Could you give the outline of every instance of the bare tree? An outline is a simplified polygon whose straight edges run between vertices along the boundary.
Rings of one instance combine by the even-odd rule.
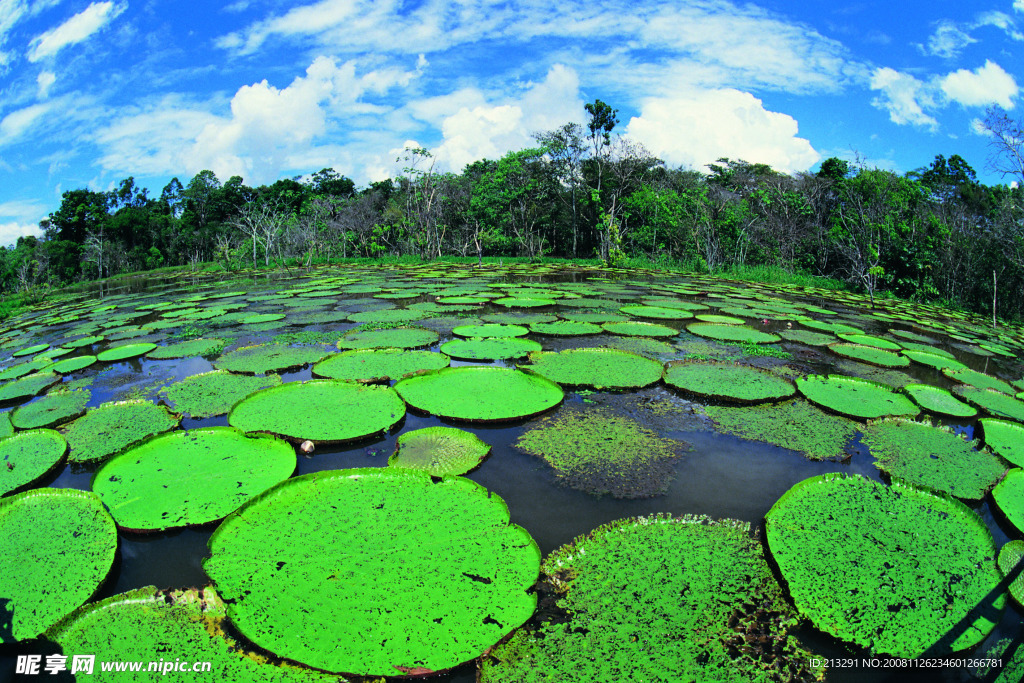
[[[984,130],[990,134],[989,146],[993,151],[988,161],[989,167],[994,171],[1000,173],[1002,177],[1014,176],[1020,185],[1024,185],[1024,121],[1011,119],[1001,107],[995,106],[987,110],[986,117],[982,124]]]
[[[257,247],[262,241],[265,255],[265,265],[269,265],[270,254],[274,245],[275,240],[286,224],[286,219],[277,202],[262,199],[249,202],[239,208],[238,212],[230,224],[249,238],[252,242],[253,269],[256,269]]]
[[[96,232],[90,230],[86,234],[86,238],[84,244],[83,261],[87,263],[92,263],[96,265],[97,271],[97,277],[101,280],[104,276],[104,270],[106,243],[102,223]]]

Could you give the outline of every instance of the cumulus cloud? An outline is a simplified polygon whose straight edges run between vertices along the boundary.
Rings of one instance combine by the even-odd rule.
[[[26,55],[30,62],[37,62],[45,58],[54,56],[63,48],[86,40],[127,9],[127,4],[108,1],[92,4],[60,25],[35,37],[31,42],[31,48]]]
[[[1014,105],[1013,100],[1020,90],[1013,77],[994,62],[986,60],[985,65],[973,70],[961,69],[949,74],[940,80],[940,86],[944,94],[951,100],[965,106],[981,106],[996,104],[1006,109],[1011,109]]]
[[[43,205],[35,201],[16,200],[14,201],[0,202],[0,245],[13,245],[19,237],[33,235],[38,236],[43,234],[37,223],[46,215],[46,210]]]
[[[934,129],[938,127],[937,120],[925,112],[924,106],[933,106],[934,102],[927,84],[911,75],[899,72],[891,68],[886,67],[876,69],[873,73],[869,85],[870,89],[881,91],[882,95],[872,100],[872,104],[877,108],[887,110],[891,121],[897,124],[910,124]]]
[[[752,163],[766,163],[779,170],[793,172],[807,170],[821,157],[808,140],[798,137],[798,123],[791,116],[765,109],[761,100],[748,93],[732,89],[714,89],[694,92],[679,96],[649,99],[643,102],[639,116],[631,118],[626,129],[627,134],[643,144],[652,152],[671,164],[681,164],[700,169],[722,157],[745,160]]]

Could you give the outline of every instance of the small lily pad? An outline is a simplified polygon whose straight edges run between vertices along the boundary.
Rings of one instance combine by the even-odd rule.
[[[44,476],[62,462],[67,449],[67,442],[58,432],[48,429],[34,429],[0,440],[0,495],[5,495],[28,485]]]
[[[503,421],[519,419],[541,413],[559,404],[564,396],[562,389],[555,383],[541,376],[506,368],[465,366],[440,370],[406,378],[398,382],[394,388],[409,405],[417,409],[443,417],[471,421]]]
[[[388,461],[388,466],[427,471],[433,476],[460,475],[468,472],[478,466],[491,450],[490,446],[470,432],[443,426],[435,426],[412,431],[402,434],[397,441],[397,448]]]

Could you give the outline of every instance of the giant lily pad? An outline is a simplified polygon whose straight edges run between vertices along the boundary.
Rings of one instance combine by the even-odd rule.
[[[1005,462],[987,450],[975,450],[976,443],[969,442],[949,429],[902,419],[888,419],[869,425],[863,432],[862,443],[868,446],[876,460],[875,466],[893,476],[914,484],[918,484],[968,500],[980,500],[1000,479],[1006,470]]]
[[[448,355],[427,351],[414,351],[398,349],[360,349],[331,355],[313,366],[313,375],[319,377],[367,382],[379,382],[399,379],[406,375],[423,370],[436,370],[448,366],[450,362]]]
[[[906,367],[910,365],[909,359],[896,353],[878,348],[874,346],[848,343],[841,344],[831,344],[827,347],[836,354],[874,365],[891,368],[900,367]]]
[[[215,530],[204,567],[228,605],[228,617],[245,637],[275,654],[325,670],[379,676],[440,671],[475,658],[528,619],[535,609],[536,596],[526,591],[538,577],[540,552],[527,531],[510,523],[505,502],[471,480],[455,477],[434,480],[428,473],[389,467],[321,472],[290,479],[250,501]]]
[[[239,348],[222,355],[213,362],[215,367],[233,372],[253,374],[280,373],[301,368],[306,365],[317,362],[328,355],[328,351],[317,347],[305,346],[295,347],[272,343]]]
[[[264,490],[288,478],[296,467],[296,452],[289,443],[266,435],[248,436],[232,427],[210,427],[159,435],[110,459],[97,471],[92,480],[92,489],[101,499],[120,527],[132,530],[159,530],[214,521],[224,517]]]
[[[655,383],[661,378],[662,368],[661,363],[631,352],[616,349],[600,348],[580,348],[554,353],[537,352],[530,355],[530,365],[524,367],[563,386],[584,386],[602,389],[616,389],[639,388]]]
[[[62,360],[54,363],[47,368],[48,371],[66,374],[80,370],[93,365],[97,360],[96,356],[84,355]]]
[[[1000,569],[1005,576],[1014,575],[1008,588],[1010,594],[1018,604],[1024,604],[1024,565],[1024,540],[1012,540],[1005,544],[1000,550],[997,561]]]
[[[495,367],[460,367],[450,368],[406,378],[398,382],[394,388],[411,407],[443,417],[471,421],[498,421],[513,420],[538,414],[559,404],[564,396],[560,387],[546,378],[517,370]]]
[[[745,326],[739,325],[708,323],[693,323],[686,327],[687,331],[698,336],[729,342],[772,343],[781,341],[780,336]]]
[[[67,442],[57,431],[46,429],[36,429],[19,433],[14,436],[0,440],[0,495],[4,495],[23,487],[39,479],[55,468],[62,461],[67,450]]]
[[[870,335],[845,333],[840,332],[837,336],[846,341],[852,344],[872,347],[882,350],[898,351],[903,347],[894,341]]]
[[[743,403],[756,403],[765,401],[785,399],[795,394],[795,388],[789,380],[763,370],[749,366],[727,363],[685,361],[680,363],[673,363],[666,367],[664,377],[666,383],[682,390],[704,397],[717,398]]]
[[[0,402],[16,401],[34,396],[61,380],[60,374],[49,372],[28,375],[0,386]]]
[[[427,471],[433,476],[456,475],[463,474],[477,467],[490,451],[491,447],[470,432],[448,427],[436,426],[412,431],[401,435],[397,442],[397,449],[388,461],[388,466]]]
[[[147,357],[151,359],[172,359],[208,355],[219,352],[225,345],[224,340],[213,338],[198,338],[154,349]]]
[[[735,407],[705,406],[705,412],[716,424],[719,431],[750,440],[765,442],[784,448],[799,451],[812,460],[841,460],[847,458],[846,446],[856,435],[858,424],[846,418],[829,414],[803,401],[796,400],[777,404],[769,404],[751,407]]]
[[[524,451],[542,458],[552,466],[558,479],[570,487],[596,494],[610,494],[617,498],[643,498],[665,493],[673,477],[674,462],[689,445],[682,442],[661,438],[632,419],[603,410],[592,410],[584,412],[569,411],[547,418],[521,436],[514,446]]]
[[[102,460],[150,436],[175,428],[180,420],[165,408],[147,401],[134,400],[105,404],[91,410],[68,426],[64,432],[70,446],[69,460],[73,462],[93,462]]]
[[[347,333],[344,338],[336,344],[339,349],[396,348],[415,348],[429,346],[437,342],[439,338],[438,333],[427,329],[416,327],[404,327],[400,328],[381,329],[362,331],[355,331]]]
[[[986,446],[999,455],[1019,467],[1024,467],[1024,425],[1007,421],[989,418],[979,420],[983,431],[983,438]]]
[[[190,376],[165,388],[163,392],[170,404],[176,412],[189,414],[192,418],[203,418],[226,414],[234,404],[255,391],[269,387],[280,385],[282,381],[278,375],[256,376],[236,375],[224,370],[219,370]]]
[[[1014,468],[1009,471],[1004,479],[992,491],[993,499],[1006,517],[1019,531],[1024,532],[1024,469]]]
[[[167,664],[177,664],[179,659],[187,662],[188,677],[194,662],[210,666],[209,671],[215,671],[218,680],[233,683],[302,683],[306,681],[344,683],[343,679],[309,669],[288,665],[278,665],[255,653],[247,652],[225,632],[226,607],[213,588],[161,591],[151,585],[81,606],[46,632],[46,639],[61,646],[65,653],[92,653],[101,661],[119,660],[154,661],[154,653],[169,654],[164,648],[173,648],[176,660],[166,659]],[[108,673],[95,666],[94,673],[98,681],[115,681],[124,677],[122,672]],[[152,674],[166,680],[178,679],[161,672]]]
[[[858,378],[838,375],[813,375],[796,380],[797,388],[808,400],[820,406],[846,416],[863,419],[870,419],[888,416],[912,416],[918,414],[919,410],[905,395],[895,393],[888,385]]]
[[[578,336],[594,334],[598,334],[603,331],[600,326],[592,323],[579,321],[561,320],[552,322],[534,323],[530,325],[530,331],[537,334],[556,336]]]
[[[1015,389],[1007,382],[983,373],[967,368],[943,368],[942,373],[947,377],[955,381],[970,385],[978,388],[989,389],[1011,395],[1016,393]]]
[[[693,314],[684,309],[655,306],[641,305],[629,305],[618,309],[622,312],[632,316],[644,318],[659,319],[671,319],[680,320],[693,318]]]
[[[982,389],[960,385],[953,388],[956,393],[973,405],[995,416],[1007,418],[1019,422],[1024,422],[1024,401],[1015,398],[1006,394],[990,389]]]
[[[34,638],[84,602],[98,589],[113,564],[117,545],[117,535],[113,520],[94,494],[71,489],[36,489],[0,500],[0,555],[3,559],[4,572],[0,572],[0,604],[4,604],[5,626],[0,631],[0,642],[7,643]]]
[[[447,342],[440,347],[441,352],[453,358],[468,360],[500,360],[524,357],[534,352],[540,351],[543,347],[540,343],[533,340],[521,338],[484,338],[482,339],[458,339]]]
[[[47,342],[24,348],[12,353],[12,357],[19,357],[33,355],[49,348],[50,346]]]
[[[957,417],[974,417],[977,413],[976,409],[960,401],[949,392],[944,389],[925,384],[908,384],[901,389],[922,409],[930,412]]]
[[[157,345],[153,343],[136,343],[114,347],[101,352],[96,356],[99,361],[104,362],[115,362],[143,356],[157,348]]]
[[[86,412],[86,406],[91,397],[89,390],[68,391],[56,390],[32,402],[15,409],[11,415],[12,424],[19,429],[31,429],[56,426],[81,416]]]
[[[394,390],[387,387],[361,385],[340,380],[312,380],[305,382],[292,382],[253,393],[233,406],[228,416],[229,424],[247,432],[265,432],[285,437],[294,441],[311,440],[315,442],[339,443],[361,439],[388,430],[405,416],[405,405]]]
[[[997,623],[1006,598],[998,587],[1002,577],[996,565],[996,547],[982,519],[961,502],[895,481],[890,488],[858,476],[827,474],[802,481],[791,488],[766,515],[767,541],[798,610],[820,630],[878,652],[904,658],[939,655],[968,648],[982,641]]]
[[[392,323],[411,322],[427,317],[427,313],[418,310],[402,309],[385,309],[381,310],[363,311],[349,315],[349,320],[360,323]]]
[[[916,350],[904,349],[901,353],[915,362],[938,369],[948,368],[959,369],[966,368],[966,366],[958,361],[936,353]]]
[[[543,564],[545,592],[558,596],[559,613],[548,612],[537,628],[523,628],[481,660],[480,683],[531,683],[543,680],[588,682],[667,681],[712,681],[726,683],[779,680],[817,680],[821,672],[812,669],[811,658],[791,635],[795,617],[747,524],[731,520],[714,521],[701,517],[659,515],[611,522],[551,554]]]
[[[485,324],[481,325],[463,325],[452,328],[453,334],[463,337],[476,338],[500,338],[519,337],[527,335],[530,331],[527,327],[514,324]]]
[[[606,331],[613,334],[629,336],[658,337],[673,337],[677,335],[678,331],[670,327],[651,323],[627,321],[625,322],[615,322],[602,324],[602,328]]]

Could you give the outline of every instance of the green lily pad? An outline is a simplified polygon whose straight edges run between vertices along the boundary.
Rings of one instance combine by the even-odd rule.
[[[747,342],[761,344],[778,342],[782,339],[777,335],[741,325],[734,325],[710,323],[694,323],[687,326],[687,331],[696,335],[721,341],[736,342]]]
[[[751,536],[748,524],[732,520],[713,521],[704,517],[653,516],[613,521],[555,551],[543,562],[543,593],[557,596],[559,611],[549,610],[537,626],[521,629],[481,660],[480,683],[534,683],[545,680],[573,682],[692,681],[743,683],[779,680],[819,681],[823,672],[812,668],[812,657],[801,648],[792,633],[796,619],[763,555],[760,542]]]
[[[388,309],[358,312],[349,315],[349,320],[353,322],[362,323],[397,323],[417,321],[427,317],[427,313],[419,310],[405,309],[399,309]]]
[[[547,314],[524,312],[505,312],[483,315],[482,319],[490,323],[509,325],[528,325],[537,322],[551,322],[557,320],[556,316]]]
[[[526,335],[531,331],[526,327],[514,324],[485,324],[483,325],[466,325],[458,326],[452,329],[453,334],[463,337],[476,338],[502,338],[521,337]]]
[[[178,425],[180,418],[170,413],[166,408],[147,401],[134,400],[105,404],[90,410],[65,428],[64,433],[70,447],[69,461],[79,463],[100,461],[150,436],[173,429]]]
[[[48,429],[34,429],[0,440],[0,495],[4,495],[33,483],[44,476],[62,462],[67,449],[67,442],[58,432]]]
[[[54,384],[61,381],[60,375],[50,372],[42,372],[29,375],[0,386],[0,402],[16,401],[37,395]]]
[[[603,329],[599,325],[587,322],[572,321],[566,320],[553,321],[555,322],[535,323],[530,325],[530,331],[537,334],[557,336],[579,336],[602,333]]]
[[[435,426],[404,433],[398,438],[396,452],[390,456],[387,466],[428,471],[432,476],[461,475],[477,467],[490,452],[491,447],[472,433],[449,427]]]
[[[246,325],[256,325],[284,320],[285,316],[284,314],[265,313],[267,314],[256,314],[243,317],[240,321],[241,324]]]
[[[553,305],[555,303],[553,299],[532,298],[505,297],[493,300],[493,303],[502,306],[512,308],[533,308]]]
[[[423,370],[435,370],[449,366],[450,360],[446,354],[427,351],[414,351],[398,349],[361,349],[331,355],[314,365],[312,372],[314,376],[318,377],[366,382],[380,382],[399,379],[407,375]]]
[[[232,624],[249,640],[277,655],[325,670],[372,676],[425,673],[444,670],[474,659],[524,622],[535,610],[536,596],[527,592],[539,574],[540,552],[527,531],[510,523],[505,502],[474,482],[460,477],[433,478],[428,473],[390,467],[320,472],[287,480],[246,504],[214,531],[204,568],[224,597]]]
[[[193,418],[203,418],[226,414],[234,404],[254,392],[266,388],[280,385],[282,381],[279,375],[256,376],[236,375],[224,370],[217,370],[190,376],[179,382],[173,383],[161,391],[176,412],[188,414]]]
[[[696,314],[696,319],[703,322],[727,325],[739,325],[744,324],[745,320],[739,317],[727,315],[711,314]]]
[[[94,494],[71,489],[35,489],[0,500],[0,557],[4,557],[4,571],[0,573],[0,598],[4,605],[6,625],[0,632],[0,642],[7,643],[35,638],[94,594],[107,575],[114,561],[117,545],[117,535],[113,520]]]
[[[743,403],[757,403],[784,399],[793,396],[796,391],[791,381],[769,372],[753,367],[731,363],[682,361],[668,365],[664,372],[664,378],[666,383],[679,389],[704,397],[723,399]]]
[[[103,336],[87,336],[76,340],[65,343],[62,345],[73,348],[80,348],[93,345],[104,341],[105,337]]]
[[[601,348],[580,348],[556,352],[539,352],[530,354],[530,365],[524,367],[561,385],[591,387],[610,390],[638,388],[656,383],[661,378],[662,370],[661,363],[637,354],[617,349]]]
[[[555,383],[541,376],[506,368],[465,366],[440,370],[406,378],[398,382],[394,388],[408,404],[414,408],[442,417],[470,421],[504,421],[520,419],[541,413],[559,404],[564,396],[562,389]]]
[[[693,314],[686,310],[682,309],[656,306],[640,305],[630,305],[619,308],[619,311],[632,316],[644,318],[681,320],[693,318]]]
[[[654,337],[673,337],[677,335],[678,331],[670,327],[665,326],[652,323],[627,321],[625,322],[618,322],[606,323],[601,326],[604,330],[612,334],[631,336]]]
[[[244,650],[241,645],[225,633],[226,608],[213,588],[162,591],[148,585],[83,606],[46,631],[46,639],[61,646],[64,653],[91,653],[101,661],[156,661],[154,653],[162,653],[161,659],[172,665],[181,660],[188,663],[185,674],[169,675],[163,672],[150,674],[154,680],[178,680],[185,677],[202,677],[191,673],[193,662],[208,665],[219,681],[231,683],[344,683],[344,679],[310,669],[270,662],[263,656]],[[104,673],[97,665],[93,672],[98,681],[113,681],[124,677],[123,673]],[[175,656],[174,661],[167,657],[172,651]],[[136,680],[147,680],[136,674]]]
[[[797,387],[801,394],[810,401],[824,408],[849,417],[864,419],[871,419],[889,416],[913,416],[918,414],[919,410],[906,396],[897,393],[888,385],[863,379],[838,375],[811,375],[796,380]]]
[[[949,429],[903,419],[887,419],[867,426],[863,432],[862,443],[868,446],[876,460],[875,466],[895,477],[967,500],[977,501],[1000,480],[1006,470],[1005,462],[987,450],[975,450],[976,442],[969,442]]]
[[[674,464],[683,450],[689,450],[689,445],[679,441],[661,438],[632,419],[599,409],[586,411],[566,411],[545,419],[522,435],[515,444],[516,448],[547,461],[554,470],[557,478],[569,487],[600,495],[609,494],[616,498],[644,498],[665,493],[673,477]]]
[[[98,495],[121,529],[152,531],[206,523],[221,519],[261,492],[291,476],[296,466],[296,450],[287,442],[267,435],[248,436],[232,427],[210,427],[163,434],[152,438],[110,459],[97,471],[92,480],[92,490]]]
[[[36,354],[49,348],[51,344],[43,343],[21,349],[13,353],[11,356],[16,358]]]
[[[22,363],[12,366],[6,368],[0,372],[0,381],[10,380],[20,378],[33,372],[47,368],[53,363],[50,359],[43,358]]]
[[[63,374],[68,374],[83,369],[92,365],[97,361],[97,356],[84,355],[62,360],[52,364],[47,369],[47,371]]]
[[[438,333],[427,329],[415,327],[403,327],[401,328],[383,329],[363,331],[355,331],[347,333],[344,338],[337,343],[338,349],[395,348],[418,348],[432,345],[440,339]]]
[[[312,380],[304,382],[292,382],[256,392],[234,405],[227,416],[230,425],[247,432],[266,432],[296,441],[309,440],[320,443],[341,443],[365,438],[388,430],[405,416],[405,405],[393,389],[382,386],[361,385],[341,380]]]
[[[239,348],[224,354],[217,358],[213,363],[216,368],[244,374],[254,374],[281,373],[299,369],[307,365],[318,362],[329,354],[327,350],[311,346],[300,346],[296,347],[270,343]]]
[[[6,438],[14,434],[14,428],[11,421],[10,412],[0,413],[0,439]]]
[[[976,407],[998,417],[1002,417],[1019,422],[1024,422],[1024,402],[1006,394],[990,389],[981,389],[959,385],[953,388],[955,393]]]
[[[1024,425],[997,419],[985,418],[979,421],[982,427],[984,444],[994,452],[1018,467],[1024,467]]]
[[[1008,383],[986,374],[967,368],[943,368],[942,373],[947,377],[955,381],[983,389],[990,389],[1011,395],[1016,393],[1015,389]]]
[[[14,427],[21,429],[33,429],[45,427],[52,427],[82,416],[86,411],[86,406],[91,397],[90,390],[68,391],[55,390],[37,400],[15,409],[11,414],[11,421]]]
[[[834,335],[798,329],[788,329],[777,332],[786,341],[796,342],[813,346],[825,346],[833,343],[837,340]]]
[[[936,353],[903,349],[902,354],[914,362],[929,366],[937,369],[950,368],[954,368],[958,369],[968,367],[958,361]]]
[[[1002,577],[996,565],[996,547],[982,519],[961,502],[895,481],[890,488],[858,476],[828,474],[801,481],[784,494],[766,515],[767,543],[789,588],[797,610],[821,630],[877,652],[904,658],[937,656],[971,647],[983,641],[998,620],[1006,598],[998,587]]]
[[[533,340],[515,337],[511,338],[458,339],[447,342],[440,347],[441,352],[453,358],[468,360],[500,360],[526,357],[532,353],[541,351],[542,347],[540,343]]]
[[[1012,540],[1005,544],[1000,550],[997,561],[1001,572],[1008,577],[1013,572],[1015,577],[1008,586],[1009,593],[1018,604],[1024,604],[1024,572],[1020,566],[1024,558],[1024,540]]]
[[[950,392],[940,388],[925,384],[908,384],[901,389],[922,409],[930,412],[957,417],[972,417],[977,414],[977,410],[954,397]]]
[[[198,338],[154,349],[147,357],[151,359],[173,359],[208,355],[217,353],[226,346],[224,340],[213,338]]]
[[[827,346],[831,351],[839,355],[866,363],[889,368],[910,366],[910,360],[898,354],[872,346],[846,343],[837,343]]]
[[[839,332],[837,336],[846,341],[852,344],[872,347],[884,350],[899,351],[902,347],[896,342],[870,335],[845,333]]]
[[[569,312],[560,312],[560,316],[568,321],[597,324],[598,325],[610,322],[621,322],[629,320],[627,316],[618,314],[613,312],[599,311],[571,311]],[[547,323],[553,321],[543,321]]]
[[[1020,531],[1024,532],[1024,469],[1014,468],[1009,471],[1004,479],[992,491],[993,499],[1008,520]]]
[[[143,356],[157,348],[157,345],[153,343],[137,343],[135,344],[124,345],[108,349],[97,354],[97,359],[102,362],[115,362]]]
[[[842,460],[849,457],[845,450],[846,446],[855,436],[859,428],[858,424],[846,418],[829,414],[803,401],[798,400],[781,403],[744,407],[705,406],[705,412],[716,424],[718,431],[750,440],[764,442],[800,452],[811,460]]]

